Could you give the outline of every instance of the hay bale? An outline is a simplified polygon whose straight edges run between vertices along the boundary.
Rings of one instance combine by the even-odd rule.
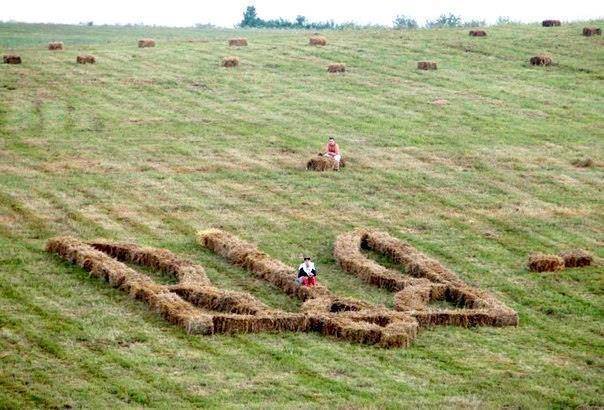
[[[247,39],[242,37],[237,37],[239,38],[235,38],[229,39],[229,43],[228,41],[229,46],[247,46],[248,44]]]
[[[327,44],[326,39],[324,36],[314,35],[315,36],[311,36],[309,40],[309,45],[316,46],[324,46]]]
[[[538,55],[533,57],[529,60],[531,65],[538,66],[548,66],[552,65],[553,62],[551,56],[544,54],[540,54]]]
[[[230,56],[228,57],[224,57],[222,60],[222,66],[225,67],[234,67],[239,66],[240,62],[240,60],[238,57],[234,56]]]
[[[561,24],[560,20],[543,20],[542,25],[544,27],[552,27],[561,26]]]
[[[527,266],[530,271],[539,272],[550,272],[562,270],[565,268],[565,264],[564,260],[561,256],[555,255],[549,255],[540,253],[530,254]]]
[[[579,267],[590,266],[593,261],[593,257],[587,252],[583,250],[579,249],[578,250],[574,250],[560,253],[559,256],[563,259],[565,268],[574,268]]]
[[[487,35],[486,31],[482,30],[470,30],[469,33],[470,36],[477,37],[486,37]]]
[[[78,55],[76,58],[76,62],[80,64],[93,64],[96,62],[96,58],[94,56],[90,55]]]
[[[331,73],[342,73],[346,71],[346,69],[345,64],[341,63],[332,63],[334,64],[329,64],[327,68],[327,71]]]
[[[3,55],[3,63],[8,64],[20,64],[22,63],[21,58],[19,55],[11,54],[7,54],[9,55]]]
[[[326,155],[320,154],[315,157],[311,158],[306,165],[306,169],[321,172],[329,170],[338,170],[338,169],[346,166],[346,162],[344,158],[341,157],[339,167],[335,159]]]
[[[584,158],[582,159],[576,159],[572,161],[572,165],[573,165],[580,168],[585,168],[592,167],[595,165],[594,161],[590,158]]]
[[[63,46],[64,46],[63,42],[49,42],[48,45],[48,50],[63,50]]]
[[[421,70],[435,70],[437,69],[437,65],[436,62],[428,61],[421,61],[417,63],[417,68]]]
[[[156,43],[155,40],[154,40],[150,38],[143,38],[138,41],[138,47],[141,48],[155,47]]]
[[[582,31],[583,36],[588,36],[601,35],[601,30],[600,28],[592,27],[584,27]]]

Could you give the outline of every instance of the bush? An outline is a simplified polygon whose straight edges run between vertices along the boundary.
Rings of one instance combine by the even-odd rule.
[[[461,27],[461,17],[451,13],[447,15],[443,14],[437,19],[432,21],[426,21],[426,27],[429,28],[453,27]]]
[[[463,23],[463,27],[473,28],[478,27],[485,27],[486,25],[486,21],[484,20],[471,20],[467,22],[465,22]]]
[[[397,15],[393,21],[393,25],[395,29],[414,29],[418,28],[418,24],[415,19],[413,19],[404,15]]]

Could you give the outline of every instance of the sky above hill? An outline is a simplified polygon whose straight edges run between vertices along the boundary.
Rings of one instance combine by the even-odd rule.
[[[604,0],[555,1],[549,0],[509,0],[505,1],[471,0],[458,1],[444,0],[405,1],[401,0],[374,0],[370,1],[326,0],[285,1],[275,0],[215,0],[127,1],[119,0],[89,1],[55,0],[51,1],[37,0],[5,1],[0,10],[0,21],[13,20],[27,22],[76,23],[92,21],[96,24],[115,24],[142,23],[150,25],[188,26],[198,23],[209,23],[224,27],[232,27],[240,21],[246,5],[255,5],[259,16],[265,19],[282,17],[293,20],[296,15],[304,15],[311,21],[333,20],[338,23],[351,21],[362,24],[376,24],[391,25],[395,15],[403,14],[414,18],[421,24],[428,19],[433,19],[444,13],[452,13],[462,16],[464,20],[478,19],[493,22],[500,16],[506,16],[515,21],[530,22],[540,21],[547,18],[565,20],[579,20],[592,19],[604,16]]]

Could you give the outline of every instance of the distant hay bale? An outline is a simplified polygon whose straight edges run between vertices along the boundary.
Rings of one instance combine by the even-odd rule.
[[[138,41],[138,47],[140,48],[155,47],[156,44],[154,39],[148,38],[143,38]]]
[[[96,62],[96,58],[94,56],[90,55],[78,55],[76,58],[76,62],[80,64],[93,64]]]
[[[561,24],[560,20],[543,20],[542,25],[544,27],[552,27],[561,26]]]
[[[583,36],[588,36],[601,35],[601,30],[600,28],[592,27],[584,27],[582,31]]]
[[[320,36],[316,35],[315,36],[311,36],[309,40],[309,45],[318,46],[325,46],[327,43],[326,39],[324,36]]]
[[[334,63],[328,65],[327,71],[331,73],[338,73],[345,72],[346,70],[345,64],[339,63]]]
[[[240,60],[238,57],[234,56],[230,56],[228,57],[224,57],[222,60],[222,66],[225,67],[234,67],[239,66],[240,62]]]
[[[421,61],[417,63],[417,68],[421,70],[436,70],[437,68],[437,64],[436,62],[428,61]]]
[[[22,62],[21,57],[18,55],[13,54],[9,54],[7,55],[3,55],[3,63],[8,64],[21,64]]]
[[[307,170],[317,171],[321,172],[329,170],[337,170],[338,166],[337,162],[332,158],[326,155],[320,154],[312,158],[307,162],[306,167]],[[339,168],[346,167],[346,162],[344,158],[340,158]]]
[[[562,270],[565,268],[565,263],[563,258],[557,255],[549,255],[540,253],[530,254],[527,266],[530,271],[539,272],[550,272]]]
[[[235,38],[229,39],[229,46],[247,46],[248,44],[247,39],[242,37],[238,37],[240,38]]]
[[[564,264],[566,268],[574,268],[579,267],[590,266],[593,261],[593,257],[587,252],[583,250],[579,249],[578,250],[574,250],[560,253],[559,256],[564,260]]]
[[[551,56],[544,54],[540,54],[538,55],[530,58],[530,64],[534,66],[548,66],[552,65],[553,61],[551,57]]]
[[[470,36],[477,37],[483,37],[487,36],[487,35],[486,31],[482,30],[470,30],[469,33]]]
[[[577,159],[576,159],[572,161],[572,165],[573,165],[580,168],[585,168],[592,167],[596,164],[594,162],[591,158],[587,157],[589,158]]]
[[[49,42],[48,45],[48,50],[63,50],[63,42]]]

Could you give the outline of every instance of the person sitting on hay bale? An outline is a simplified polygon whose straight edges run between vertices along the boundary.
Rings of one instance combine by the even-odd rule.
[[[336,162],[336,163],[334,167],[335,170],[338,170],[340,165],[341,156],[339,147],[334,138],[335,137],[329,137],[328,141],[324,155],[333,158]]]
[[[298,275],[296,280],[298,284],[305,286],[313,287],[313,286],[317,285],[317,278],[316,280],[317,271],[310,257],[304,257],[303,263],[299,266]]]

